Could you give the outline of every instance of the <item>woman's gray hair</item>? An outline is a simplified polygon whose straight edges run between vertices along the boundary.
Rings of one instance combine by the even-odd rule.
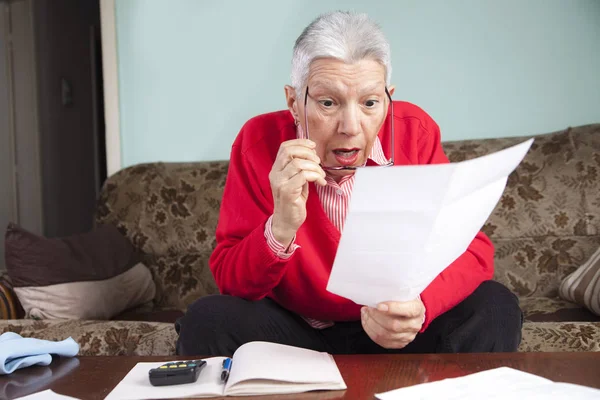
[[[309,24],[297,39],[293,50],[291,82],[297,93],[301,92],[307,81],[311,63],[315,60],[321,58],[335,58],[348,63],[354,63],[364,59],[370,59],[381,63],[386,71],[386,85],[389,86],[392,73],[390,47],[380,27],[365,14],[360,14],[349,12],[337,11],[322,15]]]

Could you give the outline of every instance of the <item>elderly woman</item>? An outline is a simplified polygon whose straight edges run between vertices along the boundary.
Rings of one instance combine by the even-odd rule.
[[[392,101],[390,48],[381,30],[367,16],[343,12],[335,12],[318,17],[298,37],[293,51],[291,85],[285,87],[287,110],[254,117],[243,126],[233,145],[216,236],[217,246],[210,260],[210,267],[222,294],[198,299],[175,325],[179,335],[177,350],[182,355],[230,355],[241,345],[249,341],[264,340],[338,354],[401,352],[410,353],[515,351],[520,343],[522,316],[516,297],[505,287],[493,280],[493,245],[483,233],[478,234],[465,252],[442,272],[416,299],[406,302],[385,302],[374,308],[362,306],[327,291],[326,287],[342,231],[353,186],[355,168],[392,164],[399,165],[448,163],[440,144],[440,128],[423,110],[407,102]]]

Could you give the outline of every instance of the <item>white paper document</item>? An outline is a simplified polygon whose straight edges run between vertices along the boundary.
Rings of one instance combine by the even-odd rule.
[[[375,306],[382,301],[407,301],[415,298],[448,266],[464,252],[491,214],[504,191],[509,174],[517,167],[530,148],[533,138],[522,143],[497,152],[474,159],[456,163],[364,168],[357,170],[352,196],[345,224],[328,284],[327,290],[362,305]]]
[[[18,400],[79,400],[73,397],[61,395],[49,389],[42,391],[26,396],[18,398]]]
[[[600,390],[583,386],[564,383],[557,383],[542,377],[507,367],[503,367],[484,371],[461,377],[421,384],[395,390],[375,395],[378,400],[402,400],[406,399],[435,400],[443,399],[452,400],[477,400],[484,399],[488,400],[539,399],[560,399],[577,400],[600,399]]]

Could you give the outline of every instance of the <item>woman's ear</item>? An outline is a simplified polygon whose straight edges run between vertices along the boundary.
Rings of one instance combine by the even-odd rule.
[[[393,95],[395,91],[395,85],[391,85],[388,87],[388,91],[390,95],[390,96],[394,96]]]
[[[286,101],[288,108],[290,111],[295,121],[299,121],[300,117],[297,99],[296,97],[296,93],[295,89],[291,86],[286,84],[285,89]]]

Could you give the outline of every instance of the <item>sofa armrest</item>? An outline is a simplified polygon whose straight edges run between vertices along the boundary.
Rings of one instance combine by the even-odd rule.
[[[0,280],[0,319],[4,320],[15,319],[19,319],[23,318],[25,314],[16,294],[13,289],[11,284],[3,276]]]

